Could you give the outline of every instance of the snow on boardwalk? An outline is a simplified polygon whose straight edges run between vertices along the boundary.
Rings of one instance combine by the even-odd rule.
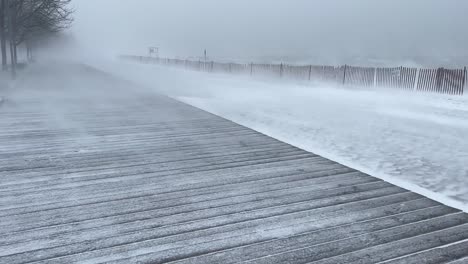
[[[45,70],[31,70],[30,77],[18,82],[25,87],[41,86],[40,91],[13,92],[0,109],[0,263],[169,263],[377,263],[438,263],[462,260],[468,256],[468,215],[370,176],[281,142],[221,118],[179,102],[140,90],[130,84],[85,67],[69,66],[56,69],[54,75]]]

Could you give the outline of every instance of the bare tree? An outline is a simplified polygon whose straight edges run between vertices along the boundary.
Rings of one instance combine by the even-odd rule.
[[[9,40],[10,46],[10,54],[11,68],[12,78],[15,79],[16,77],[16,64],[17,62],[15,54],[15,48],[14,41],[15,37],[14,18],[14,4],[12,4],[11,0],[6,0],[6,9],[5,7],[8,33]]]
[[[67,7],[72,0],[16,0],[17,4],[15,17],[18,30],[17,35],[17,43],[21,43],[28,37],[31,35],[37,35],[57,32],[69,27],[73,20],[72,15],[74,11]]]
[[[70,26],[73,20],[72,16],[73,10],[67,7],[71,0],[42,0],[42,4],[38,5],[36,0],[31,4],[29,12],[26,13],[30,16],[21,17],[21,23],[22,27],[18,33],[16,45],[18,45],[25,41],[28,56],[31,56],[31,47],[34,41],[58,32]]]
[[[5,29],[6,25],[5,20],[6,22],[6,16],[7,0],[0,0],[0,45],[2,61],[2,68],[4,71],[7,70],[7,60],[6,41],[6,33]]]
[[[33,42],[43,37],[60,31],[70,26],[73,20],[72,16],[73,10],[69,8],[70,0],[1,0],[0,21],[0,34],[2,46],[2,62],[6,68],[6,39],[10,44],[10,53],[13,76],[15,71],[15,67],[18,60],[18,46],[24,43],[28,54],[28,59],[31,59],[31,49]]]

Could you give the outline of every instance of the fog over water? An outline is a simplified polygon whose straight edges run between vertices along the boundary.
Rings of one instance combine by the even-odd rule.
[[[131,53],[146,54],[148,46],[160,46],[162,56],[201,56],[205,48],[211,58],[221,58],[254,60],[337,63],[372,63],[391,62],[428,64],[464,64],[468,55],[468,17],[465,13],[468,9],[468,1],[463,0],[316,0],[116,0],[75,0],[76,17],[75,24],[72,30],[75,38],[88,49],[101,50],[111,53]]]

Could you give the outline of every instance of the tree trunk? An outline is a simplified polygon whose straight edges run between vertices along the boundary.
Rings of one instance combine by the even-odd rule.
[[[14,10],[10,13],[12,14],[11,18],[12,22],[12,26],[11,28],[13,33],[12,37],[13,43],[14,61],[15,66],[17,66],[18,62],[17,53],[17,48],[18,46],[16,38],[16,28],[17,24],[16,15],[12,15],[15,14],[16,14],[16,10]],[[13,0],[9,0],[11,1]]]
[[[8,27],[10,47],[11,65],[11,70],[12,78],[16,80],[16,70],[15,51],[15,45],[14,41],[15,37],[15,33],[14,32],[15,30],[13,26],[13,10],[11,10],[11,7],[9,3],[9,0],[7,0],[7,9],[6,7],[7,13],[7,17]]]
[[[28,42],[26,42],[27,48],[28,60],[29,62],[33,62],[34,58],[33,57],[33,49],[31,44],[28,40]]]
[[[7,58],[6,39],[5,28],[6,8],[6,0],[0,0],[1,1],[0,6],[0,45],[2,61],[2,68],[4,71],[7,70]]]
[[[10,65],[12,77],[15,78],[16,76],[16,64],[14,58],[14,45],[10,40],[9,44],[10,58]]]
[[[32,58],[31,57],[31,52],[29,42],[27,39],[25,42],[26,54],[26,58],[28,62],[31,62]]]
[[[17,54],[17,46],[18,46],[17,44],[13,42],[13,46],[14,58],[15,65],[17,65],[18,61]]]

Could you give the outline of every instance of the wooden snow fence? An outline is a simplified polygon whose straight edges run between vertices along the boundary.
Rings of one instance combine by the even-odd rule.
[[[454,95],[463,95],[465,89],[467,78],[467,72],[466,67],[462,69],[447,69],[443,68],[427,69],[422,69],[407,67],[373,67],[351,66],[347,65],[341,66],[311,65],[272,64],[260,63],[236,63],[195,60],[188,60],[161,58],[155,58],[139,56],[120,56],[124,59],[144,63],[152,63],[184,68],[190,70],[209,72],[247,75],[256,76],[274,77],[297,80],[306,81],[320,82],[353,87],[380,88],[391,88],[412,91],[429,92]]]

